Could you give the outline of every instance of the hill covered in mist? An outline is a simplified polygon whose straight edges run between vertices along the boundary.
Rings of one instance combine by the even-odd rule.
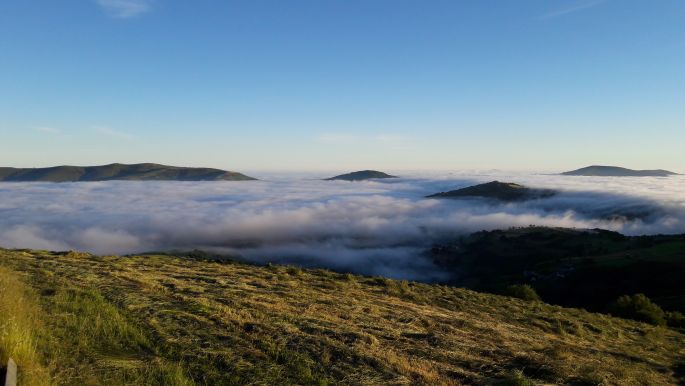
[[[343,174],[325,179],[329,181],[335,180],[352,181],[359,181],[371,179],[376,179],[397,178],[396,176],[390,175],[386,173],[374,170],[364,170]]]
[[[586,167],[572,171],[562,173],[562,175],[575,176],[605,176],[628,177],[646,177],[650,176],[655,177],[664,177],[678,174],[670,171],[661,169],[655,170],[634,170],[621,167],[593,165],[593,166]]]
[[[493,199],[503,201],[522,201],[539,198],[546,198],[554,196],[557,193],[553,190],[547,189],[532,189],[519,184],[495,181],[459,189],[433,194],[426,197],[429,198],[450,198],[454,199],[459,198],[478,198]]]

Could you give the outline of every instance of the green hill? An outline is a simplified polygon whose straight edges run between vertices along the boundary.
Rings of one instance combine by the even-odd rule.
[[[496,181],[486,183],[451,191],[438,193],[427,196],[427,198],[463,198],[474,197],[501,200],[502,201],[520,201],[541,198],[550,197],[557,193],[551,190],[533,189],[514,183],[507,183]]]
[[[164,384],[169,385],[215,384],[220,385],[523,385],[546,384],[589,385],[607,384],[664,385],[684,382],[685,337],[677,331],[599,314],[450,287],[279,266],[259,266],[168,256],[94,256],[77,252],[63,253],[23,250],[0,250],[0,361],[12,356],[18,364],[21,385],[127,384],[132,385]]]
[[[373,179],[397,178],[396,176],[390,175],[383,172],[372,170],[363,170],[340,175],[333,177],[328,178],[325,180],[336,180],[353,181],[357,181]]]
[[[483,231],[434,247],[431,253],[435,262],[453,274],[452,284],[467,286],[473,289],[491,292],[504,292],[509,285],[527,284],[533,287],[546,302],[604,312],[610,311],[611,303],[620,296],[643,293],[667,311],[685,312],[685,235],[642,236],[630,237],[612,231],[537,227],[526,227],[507,230]]]
[[[149,180],[196,181],[231,181],[254,180],[254,178],[239,173],[209,168],[194,168],[167,166],[149,163],[128,165],[115,163],[107,165],[86,167],[72,166],[61,166],[45,168],[0,168],[0,181],[17,182],[68,182],[89,181],[132,180],[138,181]]]
[[[678,174],[676,173],[665,170],[635,170],[613,166],[601,166],[596,165],[562,173],[562,175],[575,176],[607,176],[630,177],[641,177],[650,176],[663,177]]]

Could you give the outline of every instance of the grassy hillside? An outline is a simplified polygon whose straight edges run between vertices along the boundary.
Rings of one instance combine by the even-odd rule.
[[[685,337],[677,331],[591,313],[455,288],[278,266],[261,267],[229,262],[223,263],[168,256],[98,257],[85,254],[0,250],[0,360],[10,355],[18,361],[23,384],[157,384],[180,385],[202,384],[249,385],[297,384],[306,385],[422,385],[487,384],[521,385],[544,384],[615,384],[666,385],[684,381]]]
[[[514,229],[478,232],[450,243],[434,247],[432,253],[435,262],[454,274],[452,284],[490,292],[500,292],[511,284],[528,284],[535,288],[545,301],[565,306],[580,307],[596,311],[607,311],[611,303],[620,296],[644,293],[666,310],[685,312],[685,235],[628,237],[611,231],[536,227],[527,227]]]
[[[89,181],[127,180],[161,180],[194,181],[255,180],[253,178],[240,173],[208,168],[193,168],[169,166],[149,163],[128,165],[115,163],[107,165],[86,167],[72,166],[61,166],[45,168],[0,168],[0,181],[19,182],[66,182]]]

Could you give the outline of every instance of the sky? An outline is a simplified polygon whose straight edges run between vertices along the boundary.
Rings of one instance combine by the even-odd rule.
[[[484,1],[430,0],[192,0],[3,0],[0,4],[0,166],[24,167],[149,162],[188,166],[207,166],[246,172],[257,170],[441,170],[488,169],[561,171],[596,164],[685,171],[685,2],[678,0],[494,0]]]

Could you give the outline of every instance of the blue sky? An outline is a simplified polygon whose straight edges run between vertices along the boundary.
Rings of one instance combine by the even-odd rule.
[[[44,166],[58,164],[102,164],[112,162],[154,162],[241,170],[454,169],[567,169],[593,164],[613,164],[639,168],[667,168],[685,172],[685,4],[682,0],[427,1],[409,0],[192,0],[6,0],[0,3],[0,164],[4,166]]]

